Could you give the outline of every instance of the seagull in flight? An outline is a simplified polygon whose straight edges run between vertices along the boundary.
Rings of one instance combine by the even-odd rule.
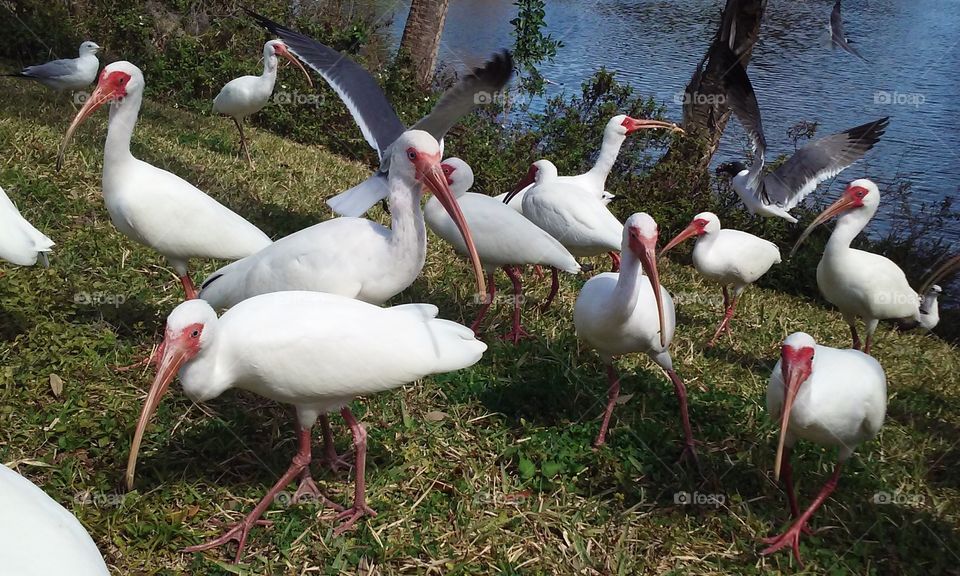
[[[850,44],[851,41],[846,38],[843,27],[843,23],[841,15],[841,0],[836,0],[830,17],[831,47],[835,49],[839,47],[865,62],[869,62]]]

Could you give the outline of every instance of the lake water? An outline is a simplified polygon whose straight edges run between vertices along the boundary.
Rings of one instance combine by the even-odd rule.
[[[821,122],[817,136],[826,136],[883,116],[891,116],[891,124],[881,142],[859,163],[817,190],[820,198],[836,196],[847,181],[863,175],[883,185],[908,180],[917,201],[933,201],[947,196],[960,199],[960,0],[846,0],[842,6],[847,35],[870,62],[865,63],[842,51],[832,51],[823,44],[833,1],[770,0],[748,71],[761,105],[770,158],[794,150],[785,130],[802,120]],[[547,96],[573,92],[601,66],[617,72],[618,78],[663,103],[671,120],[680,121],[683,108],[676,101],[711,40],[723,0],[547,0],[546,31],[564,44],[553,63],[545,63],[540,72],[559,85],[548,87]],[[512,45],[510,20],[517,14],[511,0],[451,0],[440,58],[459,69],[479,64],[496,50]],[[410,1],[374,0],[398,42]],[[746,142],[738,122],[731,120],[715,160],[722,161],[739,158]],[[945,236],[960,246],[959,228],[942,231]],[[880,218],[889,217],[889,205],[881,207]]]

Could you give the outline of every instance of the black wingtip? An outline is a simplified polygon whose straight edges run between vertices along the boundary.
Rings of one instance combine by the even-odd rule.
[[[493,57],[482,66],[473,70],[472,74],[486,83],[501,87],[507,84],[513,75],[514,71],[514,62],[512,54],[507,48],[499,52],[494,54]]]
[[[248,7],[243,7],[243,10],[260,25],[272,33],[277,34],[283,30],[288,30],[287,28],[280,24],[254,11]]]
[[[847,131],[849,138],[854,141],[863,142],[871,148],[880,140],[889,124],[890,117],[884,117],[879,119],[853,128]]]

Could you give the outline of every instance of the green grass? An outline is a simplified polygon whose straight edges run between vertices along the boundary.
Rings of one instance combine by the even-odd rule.
[[[121,491],[123,471],[139,408],[152,372],[115,372],[113,368],[142,358],[157,341],[166,315],[181,299],[181,288],[161,257],[121,236],[110,224],[99,193],[104,112],[82,127],[61,174],[53,170],[58,143],[74,111],[38,87],[5,82],[0,97],[0,182],[28,218],[57,242],[50,269],[4,266],[0,284],[0,461],[13,466],[74,512],[89,530],[115,574],[756,574],[801,572],[786,553],[760,559],[758,539],[786,526],[786,498],[771,476],[776,431],[763,410],[765,384],[784,335],[802,328],[827,345],[847,346],[848,333],[837,312],[822,304],[757,288],[748,291],[733,325],[736,337],[707,352],[702,346],[719,318],[719,294],[681,263],[662,262],[662,281],[679,297],[679,331],[672,350],[677,371],[689,384],[691,413],[705,476],[677,463],[681,435],[672,387],[648,359],[634,356],[619,361],[628,401],[616,409],[608,447],[591,449],[606,392],[600,360],[573,336],[572,305],[582,278],[565,278],[559,303],[544,316],[527,304],[525,326],[538,337],[515,347],[494,338],[508,328],[509,300],[498,300],[486,332],[490,350],[477,366],[354,403],[355,413],[369,427],[368,495],[379,516],[362,520],[354,531],[333,538],[332,512],[308,505],[271,509],[272,527],[253,530],[241,567],[232,567],[233,548],[186,555],[179,550],[217,535],[220,521],[237,521],[285,469],[295,449],[290,410],[249,394],[230,392],[206,405],[194,405],[175,390],[163,402],[145,439],[134,493]],[[807,574],[955,574],[960,552],[958,479],[951,470],[959,463],[960,353],[934,337],[896,333],[882,326],[875,352],[889,375],[888,419],[879,439],[864,445],[845,471],[838,490],[814,518],[817,534],[801,543]],[[365,167],[259,131],[253,133],[254,173],[235,156],[235,136],[230,121],[199,117],[148,103],[134,138],[138,157],[178,173],[278,237],[330,216],[322,201],[366,175]],[[445,317],[469,321],[476,310],[466,265],[434,241],[422,278],[397,301],[435,301]],[[835,454],[801,443],[794,459],[801,505],[808,503],[832,470]],[[344,504],[352,497],[352,477],[314,468],[322,488]],[[718,495],[721,505],[679,505],[678,492]],[[527,276],[532,301],[545,297],[546,283]],[[349,434],[336,417],[338,449],[349,449]],[[897,504],[874,503],[877,492],[896,494]],[[202,278],[219,264],[197,262],[196,277]],[[50,387],[52,373],[65,382],[59,397]]]

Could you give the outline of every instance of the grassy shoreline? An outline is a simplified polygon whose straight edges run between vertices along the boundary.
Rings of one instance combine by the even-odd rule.
[[[57,147],[74,110],[39,87],[7,81],[0,92],[0,183],[30,221],[57,242],[49,269],[5,267],[0,282],[0,461],[15,467],[79,516],[116,574],[368,574],[423,573],[736,574],[800,573],[786,554],[760,560],[758,539],[781,529],[787,520],[785,497],[771,477],[775,432],[763,409],[765,385],[783,335],[803,328],[827,345],[848,346],[848,333],[837,312],[817,302],[756,288],[748,291],[732,327],[736,338],[707,353],[702,347],[719,317],[718,292],[678,262],[663,261],[662,280],[678,300],[678,332],[672,351],[677,371],[690,388],[691,416],[706,476],[676,464],[680,434],[675,401],[669,384],[646,358],[630,357],[619,361],[628,400],[615,411],[608,447],[591,449],[606,392],[599,358],[576,341],[571,320],[573,300],[586,277],[565,278],[557,306],[542,316],[528,303],[523,319],[536,338],[515,347],[494,338],[507,329],[509,298],[499,299],[487,323],[488,354],[471,370],[439,376],[354,404],[370,433],[367,494],[378,515],[341,537],[332,537],[332,512],[309,505],[271,508],[272,527],[252,532],[242,568],[231,567],[232,549],[185,556],[179,550],[215,535],[218,521],[237,521],[285,468],[295,447],[290,410],[248,394],[231,392],[206,405],[193,405],[179,392],[166,397],[145,439],[136,492],[120,490],[123,466],[150,372],[113,372],[148,352],[182,292],[160,256],[122,237],[110,224],[99,191],[106,114],[100,113],[79,131],[61,174],[53,171]],[[835,495],[814,518],[813,528],[825,528],[801,544],[807,573],[950,574],[960,553],[960,491],[951,466],[959,462],[960,352],[934,337],[896,333],[882,326],[875,353],[887,372],[890,397],[886,427],[849,465]],[[198,116],[148,102],[134,136],[134,154],[188,179],[277,238],[330,216],[322,200],[366,176],[367,167],[260,131],[252,131],[254,173],[236,155],[234,128],[228,120]],[[433,301],[445,318],[470,320],[475,312],[467,266],[433,237],[424,274],[397,302]],[[832,469],[835,455],[801,443],[794,459],[801,505],[808,502]],[[321,485],[336,501],[349,501],[352,478],[314,467]],[[530,300],[543,298],[547,285],[527,276]],[[349,435],[335,418],[338,449],[349,447]],[[197,280],[216,268],[217,262],[195,263]],[[65,381],[60,397],[50,389],[51,373]],[[706,497],[707,503],[684,505],[682,493]]]

